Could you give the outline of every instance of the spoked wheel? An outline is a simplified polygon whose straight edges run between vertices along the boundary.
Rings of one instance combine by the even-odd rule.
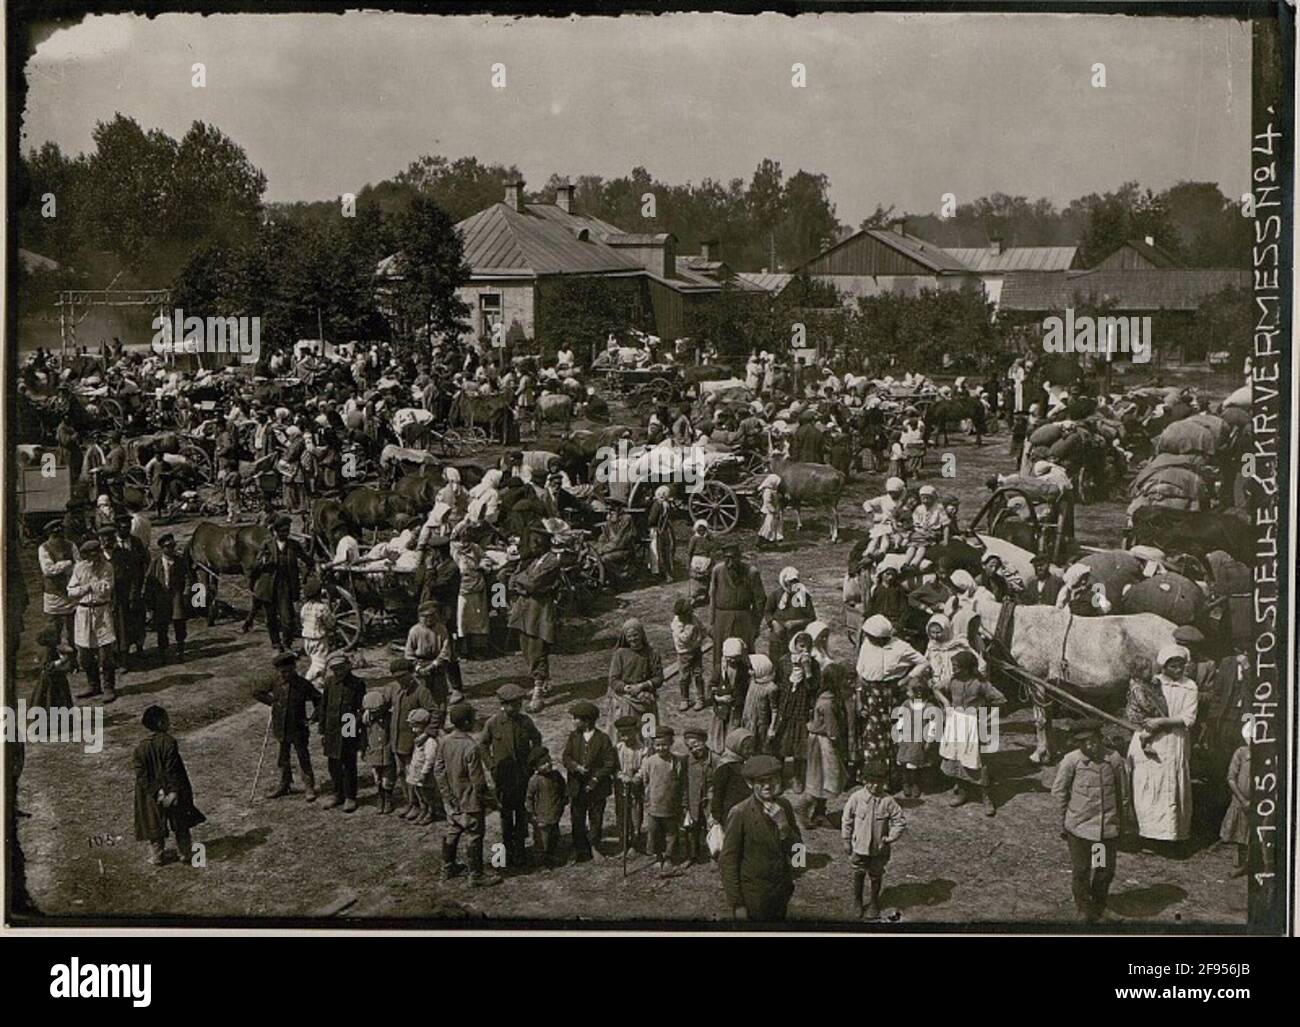
[[[476,446],[488,444],[489,439],[487,431],[480,427],[473,426],[463,429],[458,435],[462,441]]]
[[[110,397],[101,400],[101,409],[104,415],[111,420],[113,424],[119,428],[125,428],[127,423],[127,416],[124,408],[119,401]]]
[[[123,473],[122,479],[124,484],[143,490],[148,489],[148,480],[147,475],[143,468],[137,464],[126,469]]]
[[[703,520],[707,522],[711,531],[721,534],[731,531],[739,522],[740,506],[739,500],[734,491],[724,483],[714,480],[706,480],[699,491],[689,494],[688,507],[692,520]]]
[[[593,593],[600,592],[606,585],[606,574],[604,565],[595,549],[588,544],[579,549],[577,567],[578,575],[584,586]]]
[[[447,457],[456,457],[460,456],[465,445],[465,441],[460,433],[449,429],[439,438],[439,447],[442,454]]]
[[[755,451],[745,454],[743,466],[745,473],[751,475],[763,474],[769,472],[769,457]]]
[[[184,458],[188,461],[204,484],[211,484],[214,479],[212,460],[203,448],[193,445],[182,445],[179,450],[178,455]]]
[[[650,394],[656,403],[669,403],[674,399],[675,389],[671,381],[663,377],[655,377],[649,384]]]
[[[364,634],[362,612],[356,599],[351,592],[341,587],[335,586],[330,593],[330,609],[334,619],[333,641],[345,650],[351,650],[357,646]]]

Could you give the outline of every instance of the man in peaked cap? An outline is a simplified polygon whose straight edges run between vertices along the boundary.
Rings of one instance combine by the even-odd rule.
[[[593,858],[593,846],[598,847],[602,837],[605,811],[618,763],[612,740],[596,726],[600,713],[593,703],[583,700],[569,707],[574,725],[566,741],[561,757],[568,779],[574,862],[586,862]]]
[[[77,604],[74,616],[74,639],[81,665],[87,676],[88,688],[74,697],[82,699],[102,694],[105,704],[115,701],[116,666],[114,656],[117,638],[113,618],[114,568],[104,554],[99,539],[91,538],[82,543],[78,552],[80,559],[75,563],[67,584],[67,596]]]
[[[802,850],[802,840],[791,805],[781,794],[781,763],[773,756],[761,755],[748,758],[742,766],[742,773],[752,790],[751,797],[737,804],[728,814],[722,851],[719,860],[726,900],[733,915],[738,920],[779,921],[784,919],[794,888],[793,869],[797,854]]]
[[[297,671],[298,655],[290,649],[276,654],[272,662],[275,668],[275,676],[263,682],[252,691],[254,698],[270,707],[271,727],[278,744],[277,765],[280,771],[279,785],[267,796],[273,799],[290,794],[292,785],[291,752],[295,754],[305,782],[306,801],[313,802],[317,796],[309,748],[309,719],[306,706],[310,700],[315,709],[319,709],[323,699],[322,693]]]
[[[487,720],[479,739],[485,762],[492,775],[500,805],[501,832],[509,865],[522,867],[527,865],[526,849],[528,830],[528,822],[525,804],[529,777],[528,758],[533,749],[542,744],[541,734],[530,717],[522,712],[522,703],[529,693],[515,683],[508,683],[497,689],[497,695],[501,708]]]
[[[187,636],[187,620],[190,614],[194,580],[194,576],[188,553],[177,554],[174,536],[170,533],[165,533],[158,538],[159,552],[150,559],[144,575],[142,623],[146,611],[156,634],[159,654],[163,661],[167,659],[169,648],[169,631],[175,634],[178,660],[184,661]]]
[[[272,645],[279,649],[286,649],[299,634],[298,611],[302,582],[311,572],[311,562],[299,543],[290,536],[291,518],[282,512],[273,523],[273,532],[258,551],[250,579],[255,601],[244,624],[244,631],[250,629],[258,605],[265,609],[268,632]]]
[[[414,820],[420,816],[421,811],[414,792],[406,782],[406,775],[415,747],[416,732],[412,728],[409,715],[412,710],[419,708],[431,711],[445,708],[436,695],[415,675],[413,663],[404,657],[395,657],[389,663],[389,672],[395,680],[385,689],[385,712],[389,719],[389,734],[390,746],[395,758],[395,777],[403,799],[403,804],[395,810],[401,819]]]
[[[337,652],[328,657],[322,702],[317,708],[322,747],[329,764],[333,794],[321,804],[328,809],[342,804],[344,813],[351,813],[357,809],[357,760],[362,740],[361,723],[363,697],[366,690],[364,682],[352,673],[351,660],[345,653]]]

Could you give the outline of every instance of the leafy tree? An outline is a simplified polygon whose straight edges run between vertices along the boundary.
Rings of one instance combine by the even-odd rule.
[[[649,306],[643,283],[636,279],[572,278],[562,276],[539,283],[536,294],[537,316],[534,331],[543,353],[553,355],[563,342],[572,347],[579,360],[589,363],[604,346],[609,333],[621,334],[631,327],[645,332],[652,328],[647,312]]]
[[[398,218],[395,228],[395,240],[399,248],[396,271],[400,278],[393,286],[393,300],[403,322],[412,328],[426,325],[431,332],[459,334],[467,328],[469,308],[457,295],[456,289],[470,279],[470,269],[464,260],[461,239],[449,214],[433,200],[421,195],[414,198],[408,210]]]

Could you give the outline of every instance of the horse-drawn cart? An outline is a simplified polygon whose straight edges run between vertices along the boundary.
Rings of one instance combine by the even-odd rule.
[[[46,454],[39,451],[39,447],[21,446],[19,456],[18,507],[18,527],[20,539],[27,544],[42,541],[45,526],[52,520],[62,519],[71,497],[72,482],[70,468],[59,466],[51,459],[43,459]],[[30,462],[24,464],[23,450],[36,451],[27,455]]]

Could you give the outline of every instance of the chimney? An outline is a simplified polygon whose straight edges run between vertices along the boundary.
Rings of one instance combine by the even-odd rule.
[[[1001,255],[1003,252],[1003,240],[999,237],[995,237],[990,240],[989,250],[993,255]]]
[[[704,261],[711,262],[718,259],[719,245],[718,240],[706,240],[701,242],[701,254]]]
[[[524,180],[506,181],[504,202],[515,211],[522,212],[524,205],[523,199],[524,191]]]
[[[556,188],[556,205],[567,214],[575,214],[574,203],[575,186],[566,180]]]
[[[892,224],[896,232],[901,235],[906,236],[906,219],[898,219]]]
[[[1155,241],[1153,236],[1147,235],[1144,239],[1147,246],[1154,247],[1155,245]]]

